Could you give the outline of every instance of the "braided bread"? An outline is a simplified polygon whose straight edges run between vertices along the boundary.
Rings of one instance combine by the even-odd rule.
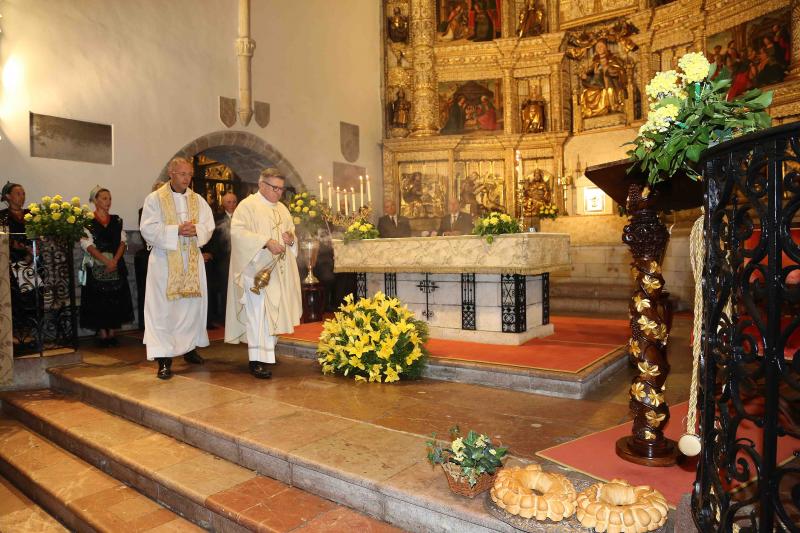
[[[576,504],[576,492],[570,481],[562,474],[543,472],[539,464],[530,464],[523,468],[519,467],[502,468],[498,473],[490,493],[492,500],[501,508],[510,514],[519,516],[523,518],[534,518],[538,520],[548,519],[557,522],[569,517],[575,512]]]
[[[577,495],[577,518],[583,527],[594,528],[597,532],[620,533],[642,533],[658,529],[666,522],[668,511],[667,501],[662,494],[648,486],[633,486],[623,480],[615,479],[608,483],[595,483]]]

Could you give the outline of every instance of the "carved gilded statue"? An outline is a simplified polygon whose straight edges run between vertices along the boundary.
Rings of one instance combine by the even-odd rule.
[[[407,128],[408,126],[410,111],[410,103],[405,96],[405,92],[403,88],[399,88],[395,100],[390,105],[390,118],[391,126],[395,128]]]
[[[550,188],[551,176],[545,174],[542,170],[537,168],[524,181],[522,185],[521,196],[522,211],[524,216],[528,217],[537,215],[541,206],[552,203],[552,194]]]
[[[403,16],[399,7],[394,8],[393,16],[388,18],[388,34],[390,39],[394,42],[407,42],[409,33],[409,28],[408,17]]]
[[[522,133],[536,133],[544,131],[545,125],[544,118],[544,102],[540,99],[533,98],[525,101],[521,107],[521,113]]]
[[[626,67],[623,61],[609,50],[606,42],[600,39],[595,46],[595,54],[589,67],[580,76],[582,88],[580,98],[581,115],[585,118],[589,118],[611,113],[623,111],[624,102],[627,97],[627,75]]]
[[[518,25],[517,34],[519,38],[541,35],[544,31],[544,11],[537,6],[536,0],[527,0],[526,4],[520,11],[518,19]]]

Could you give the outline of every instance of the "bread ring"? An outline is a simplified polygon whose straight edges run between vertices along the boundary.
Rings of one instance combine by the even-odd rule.
[[[511,467],[501,469],[496,476],[490,495],[493,501],[501,508],[510,514],[517,515],[523,518],[534,518],[538,520],[548,519],[557,522],[569,517],[576,511],[576,492],[570,481],[563,475],[555,473],[543,472],[539,464],[530,464],[525,467]]]
[[[623,480],[615,479],[608,483],[595,483],[577,495],[577,519],[585,528],[594,528],[597,532],[618,533],[642,533],[655,530],[663,526],[667,519],[668,507],[665,497],[659,492],[649,486],[633,486]]]

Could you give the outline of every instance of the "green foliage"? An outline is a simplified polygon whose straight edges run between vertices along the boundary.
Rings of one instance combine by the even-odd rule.
[[[634,147],[628,153],[635,161],[628,172],[637,167],[646,174],[649,184],[656,184],[671,177],[681,169],[693,179],[700,179],[695,167],[707,148],[729,139],[769,127],[772,121],[766,110],[772,101],[772,93],[753,89],[730,101],[726,98],[732,82],[729,78],[711,79],[714,72],[713,66],[704,77],[698,81],[687,82],[686,74],[677,75],[678,82],[672,86],[665,82],[664,75],[675,72],[658,73],[648,87],[650,99],[650,111],[647,122],[642,127],[637,138],[631,143]]]
[[[52,197],[44,196],[41,203],[31,203],[27,208],[31,211],[25,215],[26,231],[29,238],[50,237],[71,242],[77,241],[84,236],[85,230],[92,222],[94,215],[86,205],[81,206],[79,197],[73,197],[70,202],[64,202],[60,194]]]
[[[303,191],[294,195],[287,204],[287,208],[292,216],[296,231],[300,234],[316,235],[319,228],[323,226],[324,222],[321,215],[321,206],[315,196]]]
[[[492,443],[489,436],[470,430],[465,437],[461,436],[459,426],[450,429],[451,445],[444,449],[436,440],[436,433],[432,434],[431,440],[426,442],[428,452],[427,457],[431,464],[453,463],[460,466],[461,474],[468,479],[470,486],[474,486],[482,474],[493,474],[498,468],[502,467],[502,462],[509,448],[496,446]]]
[[[477,220],[473,229],[473,234],[478,235],[485,236],[488,243],[492,243],[495,235],[515,233],[520,233],[522,230],[519,222],[508,214],[492,211]]]
[[[363,219],[357,219],[354,223],[349,226],[344,234],[343,239],[345,243],[355,240],[361,240],[374,239],[379,237],[379,233],[376,227],[372,224]]]

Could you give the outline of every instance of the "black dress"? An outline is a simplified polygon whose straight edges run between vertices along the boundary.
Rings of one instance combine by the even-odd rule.
[[[86,283],[81,292],[80,321],[84,329],[119,329],[123,323],[134,321],[130,289],[127,278],[127,270],[124,260],[120,260],[115,273],[105,273],[104,265],[95,259],[95,267],[86,265]],[[93,220],[89,228],[93,239],[95,248],[102,253],[115,254],[121,242],[122,220],[118,215],[111,215],[108,224],[104,226],[97,219]]]

